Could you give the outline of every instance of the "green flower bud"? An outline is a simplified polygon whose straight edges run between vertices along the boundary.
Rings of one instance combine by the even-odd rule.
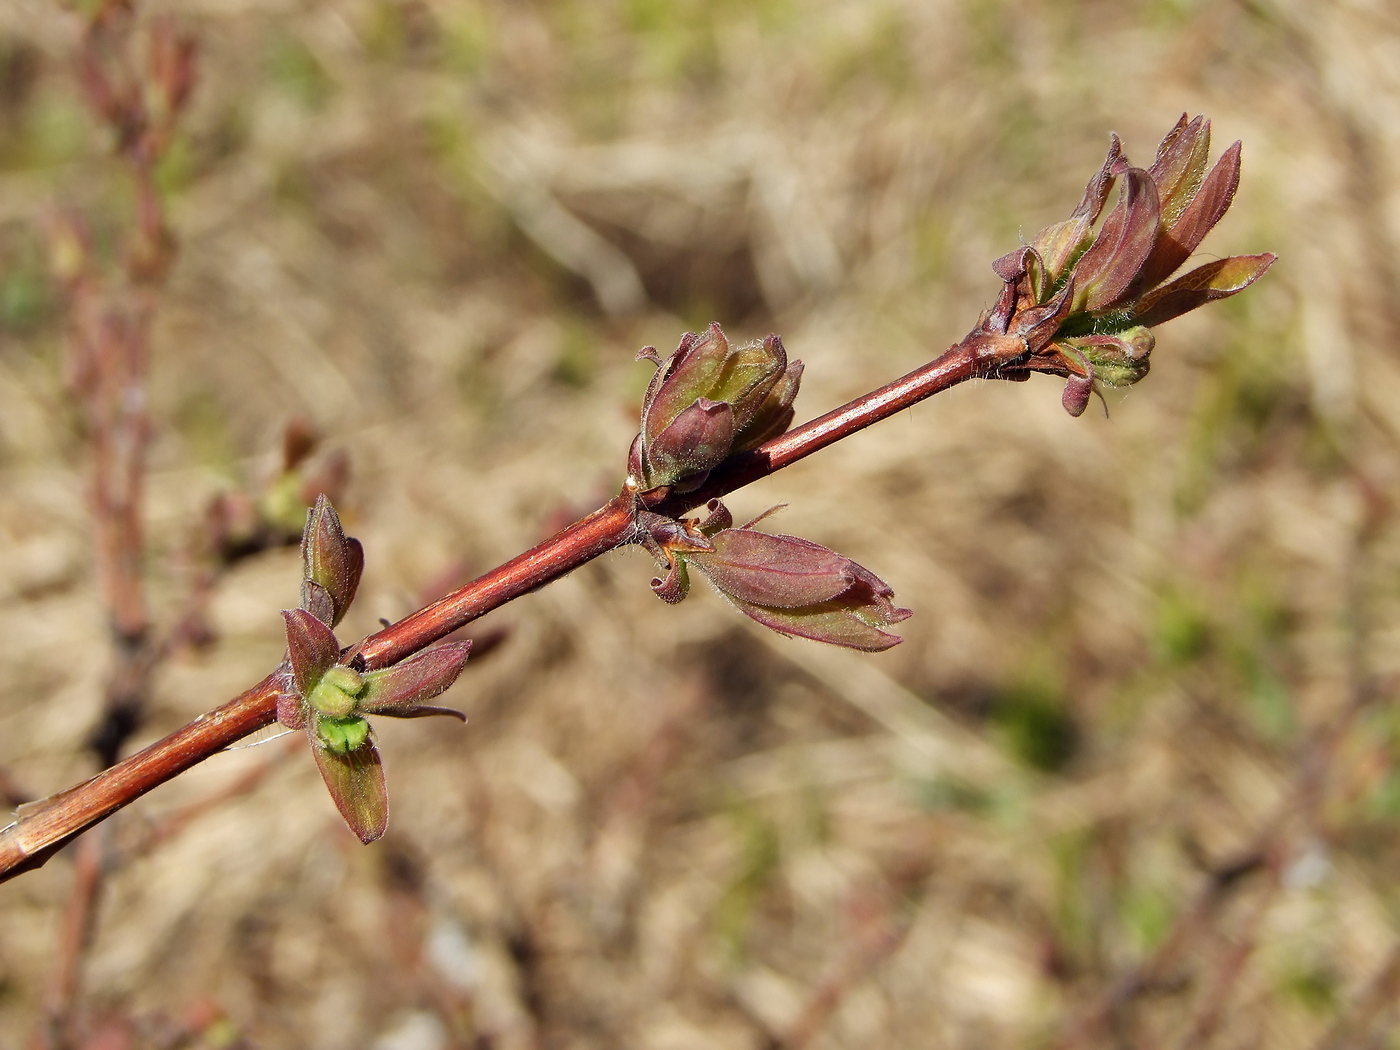
[[[370,729],[369,724],[365,719],[358,717],[340,717],[323,715],[315,720],[315,732],[318,743],[333,755],[345,755],[359,750],[368,741]]]
[[[311,690],[306,699],[312,708],[324,715],[337,718],[343,718],[352,714],[356,709],[358,695],[364,690],[365,680],[349,666],[335,665],[326,671],[319,682]]]

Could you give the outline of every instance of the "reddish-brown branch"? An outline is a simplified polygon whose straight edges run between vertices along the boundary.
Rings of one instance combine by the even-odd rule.
[[[276,700],[286,681],[280,668],[248,691],[89,780],[26,809],[0,836],[0,882],[38,866],[67,842],[157,786],[274,720]],[[635,498],[626,490],[598,510],[545,541],[436,602],[362,641],[359,647],[371,668],[390,665],[420,650],[492,610],[564,576],[592,559],[633,541]],[[675,514],[763,478],[841,439],[972,377],[995,375],[1007,360],[979,353],[975,339],[954,346],[935,361],[725,463],[713,471],[703,488],[684,496],[666,495],[650,503],[655,509]]]

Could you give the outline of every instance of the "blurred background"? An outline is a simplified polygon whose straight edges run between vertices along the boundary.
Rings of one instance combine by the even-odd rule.
[[[1400,10],[1385,1],[1042,0],[151,0],[198,41],[197,87],[155,175],[179,249],[152,313],[146,573],[151,622],[168,631],[188,602],[212,500],[276,488],[284,429],[298,419],[321,437],[304,470],[350,473],[338,502],[369,563],[342,640],[365,634],[532,544],[617,491],[649,368],[632,357],[718,319],[733,338],[777,332],[806,366],[799,421],[916,367],[965,334],[999,289],[989,262],[1072,209],[1116,130],[1139,165],[1183,111],[1214,119],[1214,153],[1245,140],[1238,202],[1204,247],[1210,256],[1276,250],[1281,260],[1253,290],[1164,327],[1145,382],[1072,420],[1052,379],[962,386],[732,497],[738,518],[789,502],[769,527],[825,543],[873,569],[915,613],[898,648],[874,657],[771,636],[701,587],[676,609],[655,600],[647,555],[618,552],[472,626],[480,649],[447,699],[470,718],[379,724],[394,811],[388,837],[366,849],[344,828],[299,737],[221,754],[121,813],[105,831],[95,918],[66,992],[53,992],[75,885],[74,849],[0,889],[0,1047],[604,1048],[1389,1047],[1400,978],[1400,720],[1395,705],[1400,657]],[[44,796],[91,774],[110,651],[89,510],[90,445],[65,374],[70,317],[44,232],[59,208],[87,218],[97,261],[133,219],[133,182],[77,86],[83,17],[46,0],[12,0],[0,8],[0,765],[10,803]],[[283,655],[281,608],[296,604],[298,554],[275,544],[218,572],[196,638],[161,662],[132,751],[258,681]],[[67,1035],[31,1043],[48,1003]]]

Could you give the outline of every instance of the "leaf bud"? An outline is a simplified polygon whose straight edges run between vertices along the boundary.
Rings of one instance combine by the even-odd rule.
[[[1189,121],[1184,114],[1159,145],[1151,167],[1132,167],[1114,135],[1107,158],[1069,220],[1045,228],[1030,244],[997,260],[992,267],[1005,284],[1000,297],[973,335],[993,349],[996,335],[1020,336],[1025,343],[1020,355],[999,349],[1001,374],[1014,379],[1036,370],[1069,378],[1062,402],[1071,415],[1080,415],[1097,386],[1125,386],[1145,376],[1153,341],[1149,329],[1214,300],[1237,294],[1263,275],[1277,258],[1271,253],[1225,258],[1205,264],[1164,285],[1229,209],[1239,182],[1241,146],[1234,142],[1208,172],[1210,122],[1199,116]],[[1121,179],[1120,200],[1092,232],[1114,183]]]
[[[686,597],[689,568],[699,570],[723,596],[749,617],[777,632],[867,651],[882,651],[902,640],[884,629],[910,616],[909,610],[895,607],[891,588],[867,569],[830,549],[797,537],[759,532],[751,527],[758,519],[735,529],[728,511],[717,499],[709,504],[710,515],[705,522],[672,522],[674,542],[666,543],[667,533],[655,522],[649,531],[657,547],[652,551],[669,564],[667,577],[652,580],[653,590],[664,600],[674,603]]]
[[[662,362],[650,346],[638,356],[659,365],[643,400],[640,434],[629,459],[629,468],[647,490],[688,480],[693,488],[701,482],[707,472],[734,452],[750,448],[788,429],[802,371],[800,362],[788,362],[780,337],[773,335],[762,341],[733,347],[715,322],[703,334],[687,333],[671,356]]]
[[[302,540],[303,574],[302,608],[312,610],[329,627],[335,627],[344,616],[354,598],[364,566],[364,553],[359,541],[345,536],[338,514],[325,495],[321,494],[308,512]],[[330,602],[329,620],[312,587],[311,583],[323,589]]]

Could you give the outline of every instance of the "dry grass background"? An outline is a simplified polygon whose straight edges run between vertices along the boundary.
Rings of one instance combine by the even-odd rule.
[[[354,463],[345,517],[370,557],[346,638],[509,556],[616,489],[645,377],[632,354],[717,318],[743,337],[778,330],[807,367],[799,419],[905,372],[961,336],[996,290],[988,262],[1072,207],[1115,129],[1140,163],[1183,109],[1213,116],[1218,147],[1245,140],[1243,189],[1211,252],[1277,250],[1283,259],[1255,290],[1161,330],[1152,375],[1112,410],[1069,419],[1050,380],[962,387],[734,497],[738,515],[788,500],[777,526],[833,546],[878,571],[915,610],[900,648],[874,658],[771,637],[704,592],[672,610],[649,594],[646,556],[618,553],[489,618],[512,632],[450,694],[471,721],[380,726],[395,813],[385,841],[362,849],[339,822],[302,748],[273,743],[217,757],[116,818],[118,845],[270,761],[265,779],[112,874],[83,971],[84,1007],[114,1046],[636,1048],[1170,1046],[1392,1047],[1400,729],[1388,676],[1400,668],[1400,342],[1400,11],[1384,0],[1025,2],[1010,0],[443,0],[197,0],[169,5],[201,39],[201,79],[184,138],[162,173],[182,251],[158,320],[151,399],[158,424],[149,503],[153,605],[167,621],[183,588],[182,551],[209,497],[265,473],[285,421],[306,416]],[[69,68],[77,20],[43,0],[10,0],[0,23],[0,770],[29,794],[53,792],[91,771],[81,742],[99,707],[106,646],[84,506],[85,453],[61,379],[62,323],[37,221],[55,203],[77,204],[109,228],[127,212],[127,184],[79,102]],[[295,603],[294,551],[241,565],[217,596],[218,647],[163,669],[149,739],[258,680],[282,655],[280,608]],[[0,889],[0,1047],[24,1046],[55,946],[72,865],[63,858]],[[1163,944],[1177,944],[1108,1026],[1075,1034],[1073,1023]],[[1263,870],[1231,882],[1219,871],[1268,828]],[[1321,728],[1373,692],[1330,752]],[[189,1016],[224,1018],[179,1045]]]

